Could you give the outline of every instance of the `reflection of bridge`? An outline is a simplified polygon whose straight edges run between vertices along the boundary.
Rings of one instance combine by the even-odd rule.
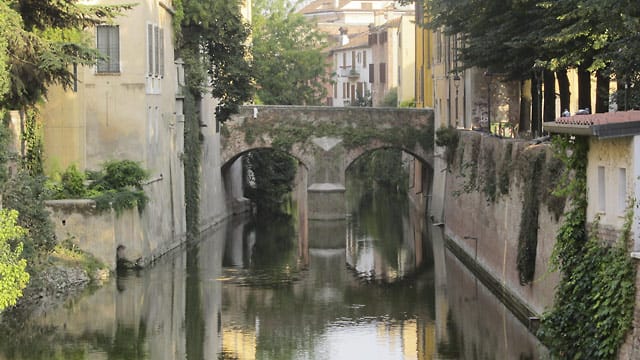
[[[309,218],[325,219],[344,216],[345,170],[358,158],[365,153],[382,148],[399,148],[432,167],[434,130],[432,109],[367,108],[359,107],[338,108],[332,107],[279,106],[245,106],[225,124],[221,132],[223,169],[245,153],[258,148],[272,148],[286,152],[296,158],[307,170],[307,189],[310,203]]]

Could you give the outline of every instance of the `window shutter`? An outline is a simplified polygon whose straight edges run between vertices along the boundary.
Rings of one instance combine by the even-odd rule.
[[[100,53],[108,59],[102,60],[98,60],[97,65],[97,73],[116,73],[120,71],[119,66],[119,28],[116,26],[96,26],[96,36],[97,48]]]
[[[154,71],[153,75],[158,76],[160,71],[159,64],[159,53],[158,49],[159,37],[159,28],[155,25],[153,29],[154,31]]]
[[[379,65],[380,71],[380,82],[382,83],[386,83],[386,63],[380,63],[380,67]]]
[[[101,55],[108,57],[108,33],[105,26],[99,26],[96,28],[97,48]],[[99,59],[97,65],[97,72],[105,72],[108,67],[108,63],[107,60]]]
[[[109,72],[119,72],[119,62],[120,64],[119,57],[119,28],[116,26],[109,26],[109,34],[110,32],[109,41]]]
[[[374,83],[375,69],[375,65],[373,64],[369,64],[369,83]]]
[[[147,61],[147,72],[148,76],[152,76],[154,67],[153,62],[154,57],[153,52],[153,25],[151,24],[147,24]]]
[[[159,40],[158,44],[159,60],[159,76],[164,77],[165,73],[164,54],[164,31],[161,27],[159,30]]]

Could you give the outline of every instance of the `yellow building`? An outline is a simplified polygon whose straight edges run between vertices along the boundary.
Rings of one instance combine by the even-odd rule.
[[[126,244],[127,258],[149,260],[164,253],[181,242],[186,233],[184,205],[184,171],[182,162],[184,123],[179,85],[184,73],[174,58],[173,17],[175,13],[171,1],[143,0],[110,23],[86,30],[96,47],[108,58],[98,61],[95,66],[77,67],[77,80],[72,89],[65,91],[58,87],[51,88],[46,101],[41,107],[44,126],[45,169],[48,174],[65,169],[73,163],[81,170],[99,170],[105,161],[129,159],[138,162],[149,171],[150,178],[143,188],[150,200],[142,215],[134,220],[139,226],[127,225],[128,238],[117,238],[121,245]],[[121,0],[101,0],[96,3],[106,5],[122,4]],[[112,254],[115,259],[115,247]]]
[[[415,17],[416,21],[415,34],[415,85],[416,107],[420,108],[433,107],[433,87],[431,61],[431,42],[432,34],[430,30],[419,25],[425,23],[424,0],[417,0],[415,3]]]

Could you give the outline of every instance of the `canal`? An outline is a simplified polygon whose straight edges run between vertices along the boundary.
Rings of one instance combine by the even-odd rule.
[[[248,218],[237,218],[202,236],[200,240],[161,258],[152,268],[120,275],[101,287],[93,288],[55,308],[36,309],[33,314],[1,323],[0,359],[381,359],[546,359],[546,351],[532,334],[445,247],[441,229],[424,221],[424,217],[410,211],[406,199],[385,191],[349,197],[349,217],[344,221],[309,221],[308,237],[298,236],[297,219],[282,218],[259,221]]]

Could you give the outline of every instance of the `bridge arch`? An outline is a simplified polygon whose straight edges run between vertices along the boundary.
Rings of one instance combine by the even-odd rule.
[[[224,124],[221,130],[221,159],[223,164],[223,170],[241,156],[254,149],[273,148],[287,153],[295,158],[307,169],[308,177],[307,181],[310,204],[312,197],[322,193],[331,194],[332,200],[319,201],[326,203],[336,202],[336,193],[344,192],[345,177],[346,169],[358,158],[364,154],[381,148],[399,148],[433,168],[434,116],[432,109],[382,108],[350,107],[343,108],[329,107],[285,106],[251,106],[242,106],[240,111]],[[309,213],[311,218],[314,213],[310,209]]]

